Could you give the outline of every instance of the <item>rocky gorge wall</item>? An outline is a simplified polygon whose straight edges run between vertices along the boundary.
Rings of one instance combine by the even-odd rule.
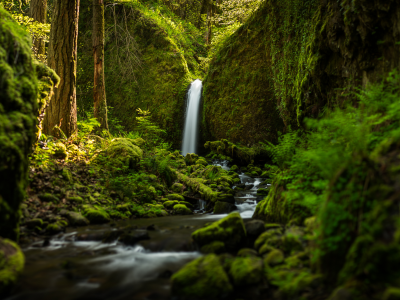
[[[400,29],[399,17],[400,7],[398,2],[390,0],[368,1],[364,0],[354,1],[315,0],[311,1],[289,0],[280,1],[266,0],[248,21],[229,38],[225,42],[211,62],[204,84],[204,105],[203,126],[207,139],[216,139],[227,138],[233,141],[250,144],[267,139],[272,142],[276,141],[277,131],[300,127],[305,117],[318,117],[326,107],[332,108],[343,105],[350,85],[364,87],[384,77],[389,72],[400,65],[399,47]]]
[[[185,96],[189,84],[195,79],[201,77],[196,57],[204,55],[205,49],[202,43],[202,36],[195,26],[179,18],[164,5],[157,2],[131,2],[121,3],[111,7],[106,7],[105,14],[105,73],[107,105],[112,107],[111,116],[117,117],[127,130],[132,130],[135,125],[136,108],[150,110],[154,122],[167,131],[168,139],[178,144],[181,142]],[[90,1],[82,1],[79,28],[77,96],[78,105],[81,115],[83,111],[92,112],[93,64],[91,39],[92,23],[92,16],[91,5]]]

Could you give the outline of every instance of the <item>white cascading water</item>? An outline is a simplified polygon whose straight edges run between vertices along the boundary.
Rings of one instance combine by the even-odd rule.
[[[195,153],[197,145],[198,126],[199,124],[198,119],[200,106],[202,86],[202,82],[198,79],[191,83],[187,98],[188,98],[187,104],[186,115],[183,134],[182,149],[182,155],[184,156],[188,153]]]

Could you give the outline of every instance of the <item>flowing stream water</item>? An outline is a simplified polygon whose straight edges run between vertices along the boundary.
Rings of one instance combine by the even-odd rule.
[[[187,104],[183,134],[182,147],[182,155],[184,156],[188,153],[196,153],[198,137],[199,127],[199,112],[201,99],[202,85],[202,81],[198,80],[192,81],[187,97]]]

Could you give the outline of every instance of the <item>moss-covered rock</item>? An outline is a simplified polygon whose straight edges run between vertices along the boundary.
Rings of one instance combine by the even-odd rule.
[[[68,220],[70,225],[75,226],[84,226],[89,225],[90,221],[81,214],[77,212],[71,212],[73,211],[66,213],[66,216]]]
[[[215,241],[211,243],[203,246],[202,246],[200,250],[202,253],[209,254],[211,253],[218,254],[222,253],[226,251],[224,242],[219,241]]]
[[[236,159],[239,159],[245,162],[251,162],[255,157],[259,155],[263,156],[267,156],[268,154],[263,147],[260,147],[257,145],[253,147],[246,147],[242,145],[236,144],[226,139],[222,139],[219,141],[207,141],[204,145],[205,148],[210,150],[214,153],[217,153],[221,155],[224,154]],[[232,171],[236,170],[235,167]]]
[[[0,110],[0,160],[2,164],[0,168],[0,236],[14,240],[18,240],[19,232],[18,225],[20,217],[19,206],[23,201],[27,184],[28,156],[31,151],[35,136],[37,120],[37,99],[38,89],[37,76],[32,58],[31,48],[31,39],[28,32],[17,24],[10,15],[4,9],[0,8]]]
[[[43,225],[43,220],[39,218],[36,218],[29,220],[25,222],[25,224],[27,227],[32,229],[36,227],[40,227],[40,229]]]
[[[169,200],[183,201],[185,200],[183,196],[179,194],[170,194],[166,196]]]
[[[102,151],[96,159],[96,161],[100,161],[104,164],[110,164],[116,167],[126,167],[132,169],[136,167],[137,163],[141,160],[143,153],[142,149],[132,143],[131,139],[125,138],[114,138],[111,143],[106,149],[107,150]]]
[[[232,263],[230,269],[229,274],[232,278],[235,286],[239,287],[257,284],[261,282],[263,274],[263,262],[261,258],[249,256],[247,257],[236,257]]]
[[[11,289],[12,285],[16,283],[18,277],[21,273],[23,271],[25,260],[24,256],[18,245],[10,240],[0,238],[0,295],[4,294]]]
[[[183,204],[177,204],[173,206],[173,210],[178,214],[186,215],[188,214],[192,214],[192,211]]]
[[[83,211],[83,215],[93,224],[102,223],[106,223],[110,221],[110,217],[108,213],[102,208],[98,206],[85,205],[82,207]]]
[[[221,214],[230,213],[234,208],[235,207],[231,204],[227,202],[217,201],[214,206],[214,211],[213,209],[214,214]]]
[[[277,249],[274,249],[271,251],[265,256],[264,261],[265,264],[270,266],[274,266],[280,264],[284,262],[284,254],[281,250]]]
[[[59,198],[54,195],[50,193],[46,193],[42,194],[39,194],[38,197],[41,201],[48,202],[58,203],[59,202]]]
[[[168,209],[173,209],[174,206],[180,203],[178,202],[180,201],[174,200],[172,201],[165,201],[163,204],[164,207]]]
[[[180,183],[175,183],[171,186],[171,190],[177,193],[181,193],[183,190],[183,185]]]
[[[48,224],[46,228],[46,232],[49,234],[57,234],[61,232],[65,231],[65,229],[68,225],[68,223],[64,221],[60,220],[59,220],[54,223]]]
[[[208,165],[207,161],[203,158],[201,158],[197,160],[195,164],[197,165],[201,165],[206,166]]]
[[[58,159],[67,159],[68,155],[66,146],[61,142],[58,142],[54,144],[53,153],[54,157]]]
[[[193,239],[200,247],[215,241],[221,241],[225,243],[225,248],[229,251],[238,249],[244,242],[246,235],[246,233],[243,221],[239,213],[231,213],[226,217],[203,228],[199,229],[192,234]]]
[[[230,294],[233,290],[233,288],[229,280],[228,276],[225,272],[218,258],[215,254],[211,254],[199,258],[185,265],[183,268],[173,275],[171,279],[172,283],[172,294],[175,296],[184,297],[188,299],[216,299]]]

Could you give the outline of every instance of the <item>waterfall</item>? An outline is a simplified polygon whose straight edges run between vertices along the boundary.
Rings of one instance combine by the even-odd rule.
[[[199,113],[201,96],[202,86],[202,82],[198,79],[192,82],[187,96],[187,104],[185,120],[183,135],[182,146],[182,155],[186,156],[187,153],[195,153],[196,151],[198,135],[199,119],[198,121]]]

